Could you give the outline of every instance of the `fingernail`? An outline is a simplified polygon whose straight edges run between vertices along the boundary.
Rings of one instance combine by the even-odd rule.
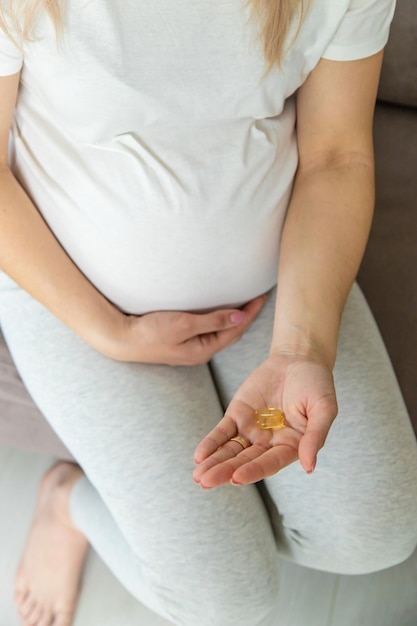
[[[241,483],[234,481],[236,480],[231,479],[230,482],[232,485],[237,486],[241,486]]]
[[[230,317],[231,322],[235,324],[238,324],[242,322],[246,319],[246,313],[242,311],[238,311],[231,314]]]
[[[316,465],[317,459],[315,458],[311,467],[310,470],[307,471],[308,474],[312,474],[314,471],[316,467]]]

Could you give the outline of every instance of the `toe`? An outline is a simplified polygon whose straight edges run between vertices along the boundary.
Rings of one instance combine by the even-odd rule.
[[[71,626],[72,622],[73,615],[71,612],[71,614],[67,612],[60,612],[54,616],[51,626]]]
[[[27,598],[29,594],[29,592],[27,588],[22,585],[20,588],[16,586],[14,597],[14,601],[16,605],[20,606],[24,603]]]
[[[32,611],[36,606],[36,600],[29,592],[22,603],[19,608],[19,613],[22,618],[26,619],[26,618]]]
[[[27,614],[25,618],[25,622],[30,626],[38,626],[40,620],[43,614],[43,609],[41,605],[35,604],[31,612]]]
[[[42,616],[37,625],[38,626],[52,626],[53,620],[53,616],[50,610],[49,611],[48,609],[44,611]]]

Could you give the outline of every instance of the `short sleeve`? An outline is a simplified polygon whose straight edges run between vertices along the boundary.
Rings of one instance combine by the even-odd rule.
[[[23,53],[12,40],[8,37],[4,31],[0,28],[0,75],[6,76],[16,73],[20,70],[23,64]]]
[[[323,57],[330,60],[341,61],[355,60],[373,55],[383,49],[388,39],[389,31],[395,8],[396,0],[351,0],[349,7],[342,20],[332,40],[324,52]]]

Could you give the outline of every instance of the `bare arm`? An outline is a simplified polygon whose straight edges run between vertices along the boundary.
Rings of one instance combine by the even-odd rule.
[[[337,405],[332,373],[342,312],[361,259],[367,239],[373,211],[374,195],[372,132],[373,112],[382,57],[382,53],[363,60],[343,63],[322,60],[299,91],[297,106],[297,130],[300,162],[282,236],[276,308],[273,339],[269,358],[255,370],[237,391],[222,420],[196,448],[194,479],[207,489],[231,481],[234,485],[255,482],[277,472],[298,458],[307,473],[314,470],[317,455],[337,414]],[[279,430],[260,430],[255,426],[254,411],[266,406],[283,407],[287,424]],[[237,434],[245,438],[250,445],[243,452],[240,444],[229,440]]]
[[[41,215],[12,174],[7,164],[7,151],[8,135],[14,109],[19,80],[19,74],[0,78],[0,99],[1,105],[0,129],[0,267],[16,282],[83,338],[91,343],[101,345],[104,352],[111,347],[105,345],[106,338],[111,336],[111,329],[117,325],[119,313],[92,285],[79,270],[62,248],[44,221]]]
[[[152,362],[181,365],[191,365],[208,361],[215,353],[237,340],[250,324],[265,302],[262,297],[251,301],[240,311],[233,309],[222,310],[202,315],[179,312],[157,312],[140,317],[123,314],[92,285],[67,254],[44,221],[40,213],[14,177],[8,166],[7,153],[8,139],[19,82],[19,74],[0,78],[0,266],[12,279],[82,338],[100,352],[118,360]]]
[[[358,270],[368,236],[374,205],[374,185],[372,127],[373,112],[382,57],[380,53],[372,57],[359,61],[342,63],[322,60],[299,91],[297,103],[297,131],[299,151],[299,167],[282,237],[275,328],[271,352],[292,351],[318,355],[331,367],[334,363],[340,321],[347,296]]]

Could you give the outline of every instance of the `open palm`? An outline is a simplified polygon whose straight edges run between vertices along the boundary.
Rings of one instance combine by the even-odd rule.
[[[224,417],[212,431],[200,442],[195,453],[196,468],[193,475],[195,481],[205,488],[215,487],[230,482],[237,484],[253,483],[274,474],[299,458],[304,469],[309,472],[313,471],[317,453],[324,443],[331,425],[337,413],[337,406],[332,374],[324,364],[295,354],[281,354],[270,357],[248,377],[238,390],[229,405]],[[275,407],[284,409],[286,420],[285,426],[278,429],[261,430],[256,425],[254,412],[265,407]],[[238,442],[229,440],[237,436],[243,437],[250,445],[244,450]]]

